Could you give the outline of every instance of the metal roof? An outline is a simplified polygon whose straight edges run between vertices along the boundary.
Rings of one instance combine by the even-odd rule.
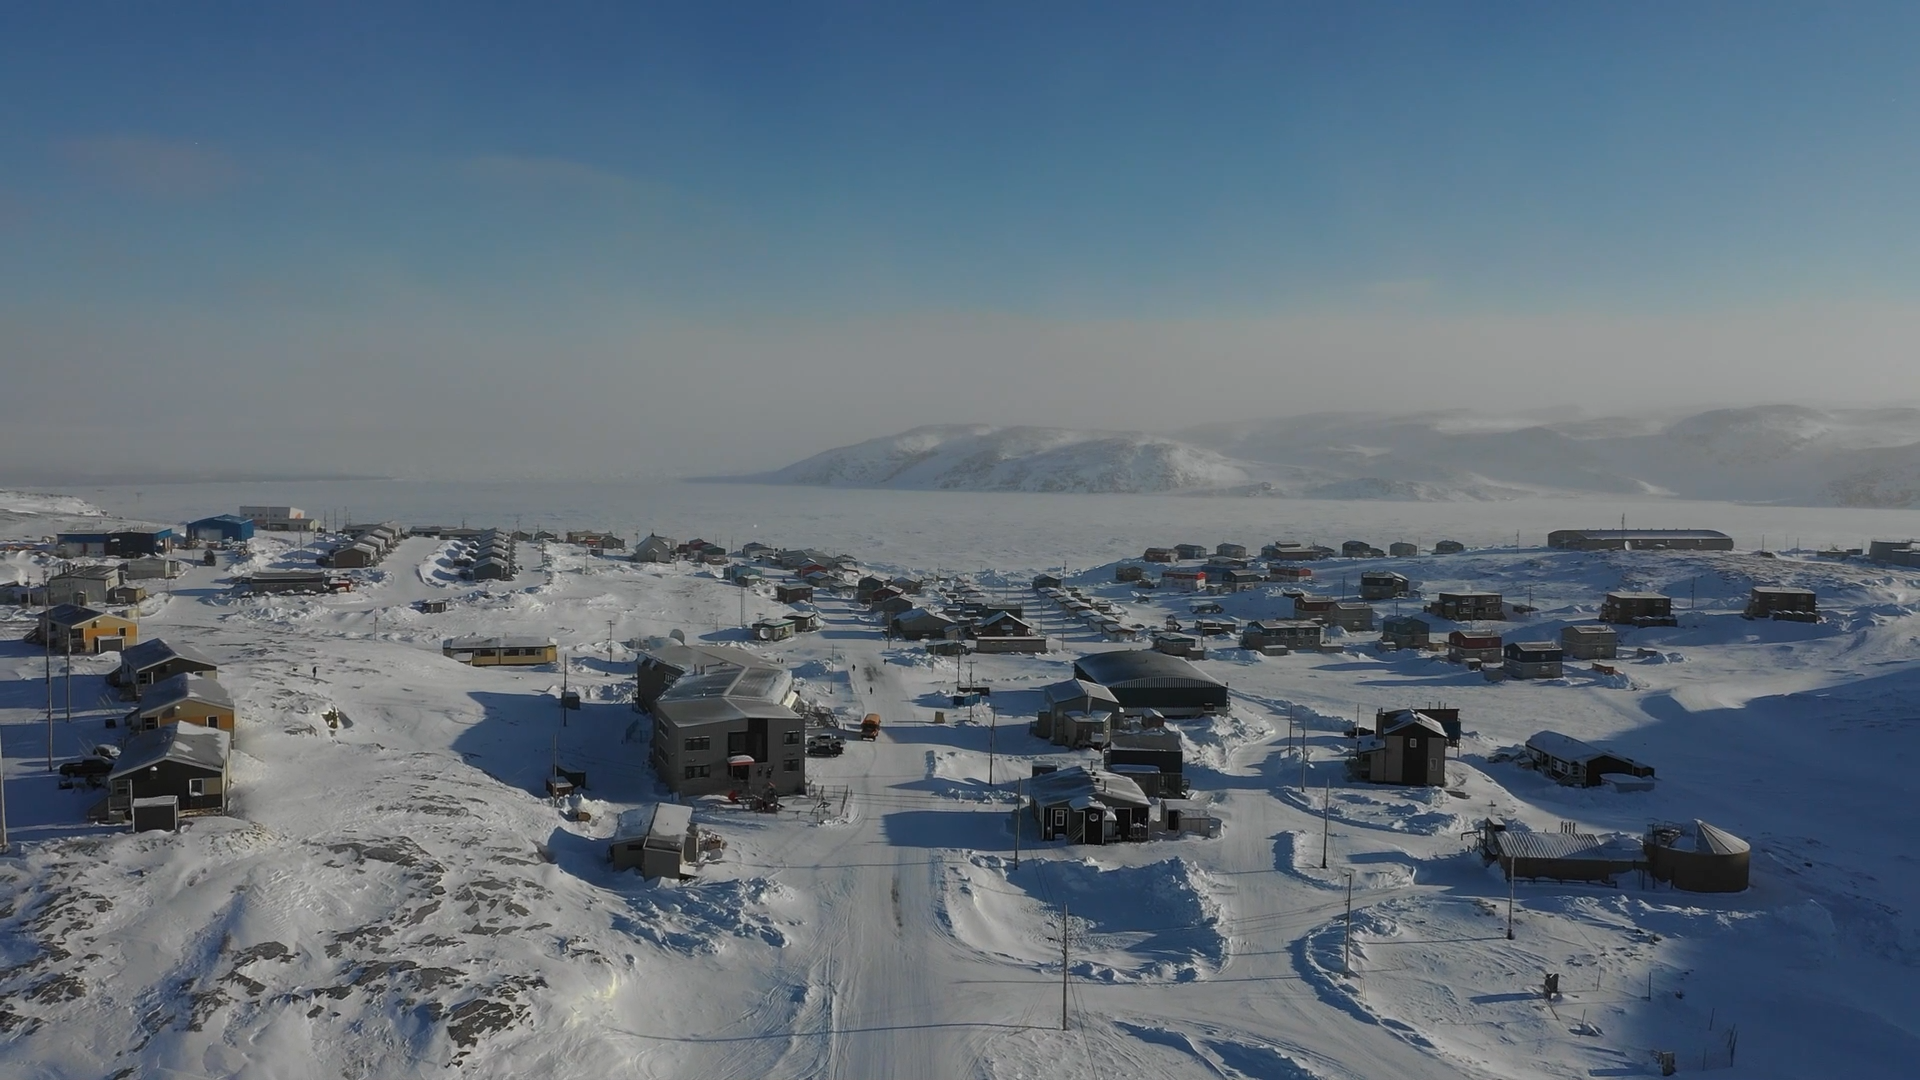
[[[125,745],[109,780],[117,780],[165,761],[172,761],[215,771],[223,770],[229,757],[231,738],[227,731],[193,724],[175,724],[133,736]]]
[[[1137,783],[1129,777],[1103,769],[1089,769],[1083,766],[1075,766],[1034,777],[1025,782],[1026,792],[1037,807],[1065,802],[1076,803],[1095,802],[1115,806],[1147,807],[1151,803]]]
[[[184,702],[193,701],[230,709],[236,707],[229,691],[213,677],[196,673],[181,673],[155,683],[144,697],[135,712],[139,715],[147,715]]]
[[[1117,708],[1118,701],[1107,687],[1081,679],[1071,679],[1043,687],[1041,691],[1043,703],[1050,705],[1066,702],[1084,700],[1110,704]]]
[[[1573,737],[1557,732],[1548,730],[1539,732],[1527,740],[1526,746],[1555,759],[1578,763],[1583,763],[1601,756],[1619,756],[1606,754],[1597,748]]]
[[[105,613],[85,606],[67,603],[54,606],[41,614],[43,621],[50,621],[56,625],[73,626],[102,617]]]
[[[1602,837],[1585,833],[1535,832],[1510,828],[1493,834],[1501,855],[1509,858],[1567,860],[1635,860],[1640,854],[1639,845],[1618,837]]]
[[[483,636],[475,635],[446,639],[442,648],[458,651],[464,651],[503,648],[539,648],[552,647],[557,643],[551,638],[527,636]]]
[[[175,646],[161,638],[151,638],[123,650],[121,657],[122,668],[132,671],[143,670],[176,658],[217,667],[217,662],[189,646]]]
[[[1695,819],[1695,849],[1704,853],[1727,855],[1744,853],[1750,851],[1750,844],[1742,839],[1701,820]]]
[[[123,572],[119,564],[88,564],[86,565],[70,565],[59,574],[53,575],[51,581],[58,581],[69,578],[76,579],[96,579],[107,580],[118,576]]]
[[[1199,669],[1186,659],[1148,649],[1144,650],[1119,650],[1085,655],[1075,662],[1076,675],[1110,688],[1151,682],[1161,685],[1224,687],[1220,682]]]
[[[1417,728],[1442,737],[1448,736],[1445,728],[1439,721],[1417,710],[1404,710],[1390,715],[1385,722],[1380,725],[1378,735],[1383,736],[1389,734],[1402,732],[1409,728]]]

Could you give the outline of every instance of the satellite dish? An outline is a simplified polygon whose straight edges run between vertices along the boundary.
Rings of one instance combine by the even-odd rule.
[[[670,631],[669,637],[673,640],[684,645],[686,641],[684,633],[681,629],[676,628]]]

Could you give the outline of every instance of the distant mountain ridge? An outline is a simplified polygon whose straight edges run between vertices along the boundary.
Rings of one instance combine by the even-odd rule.
[[[1642,417],[1589,418],[1536,422],[1458,411],[1404,415],[1336,413],[1203,425],[1167,434],[985,425],[944,425],[923,427],[827,451],[773,472],[730,479],[779,484],[932,490],[1208,494],[1425,501],[1502,499],[1545,494],[1670,495],[1684,498],[1859,507],[1920,508],[1920,409],[1821,410],[1793,404],[1705,411],[1666,422]]]

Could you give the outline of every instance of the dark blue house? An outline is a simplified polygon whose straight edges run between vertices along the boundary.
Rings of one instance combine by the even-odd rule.
[[[255,524],[251,519],[232,514],[223,514],[193,521],[187,527],[187,534],[191,539],[203,542],[244,541],[251,539],[255,531]]]
[[[112,531],[59,533],[56,538],[57,547],[68,557],[79,556],[102,556],[128,558],[165,554],[175,546],[172,528],[162,527],[120,528]]]

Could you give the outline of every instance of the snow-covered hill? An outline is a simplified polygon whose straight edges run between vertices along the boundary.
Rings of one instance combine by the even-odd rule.
[[[1873,507],[1920,507],[1920,409],[1822,410],[1796,405],[1771,405],[1671,417],[1643,416],[1540,420],[1451,412],[1402,415],[1335,413],[1203,425],[1164,435],[978,425],[925,427],[819,454],[789,467],[747,479],[785,484],[926,489],[1187,493],[1426,501],[1503,499],[1542,494],[1673,495],[1695,499]]]
[[[833,486],[982,490],[1104,492],[1169,492],[1220,489],[1253,482],[1254,475],[1221,455],[1165,437],[1046,428],[974,425],[925,427],[827,452],[758,478],[767,482]]]

